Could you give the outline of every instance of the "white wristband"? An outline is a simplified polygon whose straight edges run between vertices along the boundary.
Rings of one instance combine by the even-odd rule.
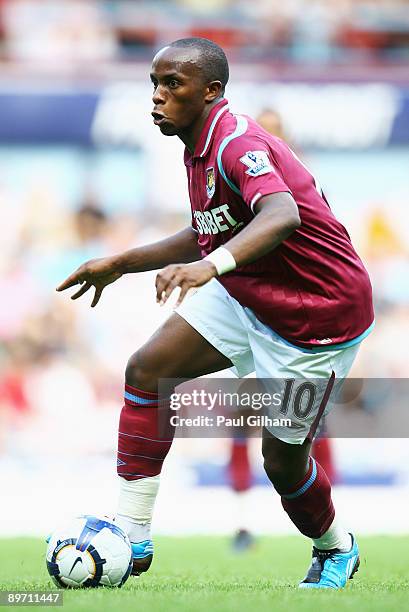
[[[221,275],[227,272],[234,270],[237,266],[236,262],[233,256],[229,250],[223,247],[220,247],[205,257],[203,259],[212,262],[216,268],[218,275]]]

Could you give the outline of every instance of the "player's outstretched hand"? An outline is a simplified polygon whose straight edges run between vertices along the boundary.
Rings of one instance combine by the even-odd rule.
[[[180,294],[176,306],[182,302],[189,290],[195,287],[200,287],[217,275],[216,267],[212,263],[208,261],[201,260],[201,261],[188,264],[175,264],[169,265],[163,269],[157,274],[156,281],[156,298],[158,303],[163,305],[176,287],[180,287]]]
[[[122,272],[118,271],[112,258],[107,257],[91,260],[83,264],[57,287],[56,291],[62,291],[79,284],[83,286],[74,294],[70,298],[74,300],[80,297],[92,287],[96,290],[90,307],[95,307],[101,296],[103,289],[108,285],[114,282],[122,276]]]

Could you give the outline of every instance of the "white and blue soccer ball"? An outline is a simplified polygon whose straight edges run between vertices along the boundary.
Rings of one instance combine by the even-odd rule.
[[[59,587],[68,587],[72,588],[105,586],[112,587],[121,587],[129,577],[132,567],[132,551],[131,544],[127,535],[120,527],[107,517],[98,517],[90,515],[83,515],[73,519],[53,532],[49,538],[46,556],[47,569],[54,583]]]

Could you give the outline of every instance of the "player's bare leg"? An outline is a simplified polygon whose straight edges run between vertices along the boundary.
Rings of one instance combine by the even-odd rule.
[[[173,432],[169,426],[165,431],[158,425],[159,409],[165,418],[169,411],[169,402],[158,396],[158,381],[167,378],[182,378],[191,379],[232,366],[230,360],[210,344],[179,315],[173,314],[165,324],[159,328],[149,341],[130,358],[126,371],[125,402],[120,418],[118,448],[118,474],[120,478],[120,494],[117,521],[127,532],[133,545],[134,557],[133,574],[138,574],[147,570],[152,562],[153,547],[150,534],[150,527],[154,504],[159,486],[159,477],[163,462],[172,444]],[[168,395],[172,394],[173,389],[167,389]]]
[[[331,484],[323,468],[310,456],[311,442],[307,438],[302,445],[286,443],[274,437],[265,430],[263,440],[263,453],[265,470],[270,480],[281,497],[282,504],[289,517],[302,534],[313,540],[313,562],[306,577],[300,586],[319,588],[340,588],[357,571],[359,564],[358,550],[352,535],[339,525],[335,518],[335,511],[331,496]]]

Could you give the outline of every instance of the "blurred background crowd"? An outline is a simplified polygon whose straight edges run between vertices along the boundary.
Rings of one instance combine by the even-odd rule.
[[[283,2],[276,0],[259,0],[252,2],[235,0],[1,0],[2,11],[1,28],[3,57],[12,60],[95,60],[131,60],[135,58],[148,58],[151,51],[169,40],[191,35],[208,37],[231,50],[231,56],[236,60],[260,59],[301,62],[364,61],[404,62],[409,56],[409,19],[406,0],[290,0]]]
[[[170,313],[155,305],[154,272],[123,278],[106,290],[95,311],[89,308],[89,294],[76,303],[55,292],[55,287],[82,262],[161,238],[189,224],[189,208],[180,143],[157,134],[150,118],[149,63],[154,52],[168,41],[185,36],[207,36],[224,47],[232,66],[232,81],[226,92],[234,110],[256,117],[267,108],[277,112],[284,136],[320,181],[337,216],[344,222],[371,274],[375,295],[377,327],[362,349],[353,374],[367,378],[408,377],[409,281],[409,2],[405,0],[255,0],[251,3],[231,0],[154,0],[0,0],[0,196],[2,253],[0,263],[0,461],[2,476],[40,470],[44,464],[65,456],[67,474],[74,470],[72,462],[86,456],[105,457],[114,475],[116,425],[121,402],[124,369],[127,359]],[[381,462],[377,452],[356,447],[344,439],[337,447],[339,481],[347,483],[351,473],[370,474],[369,483],[396,482],[409,477],[400,453]],[[225,464],[229,452],[221,440],[207,440],[201,445],[178,440],[173,461],[191,469],[183,473],[189,486],[200,479],[205,463]],[[210,484],[224,483],[221,470]]]

